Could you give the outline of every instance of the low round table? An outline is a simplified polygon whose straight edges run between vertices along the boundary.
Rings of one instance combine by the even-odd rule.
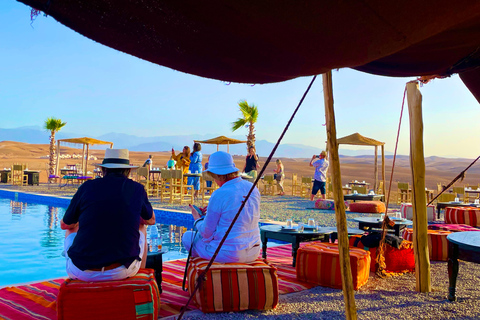
[[[164,253],[169,252],[167,250],[162,248],[162,249],[156,252],[151,252],[149,251],[147,255],[146,268],[150,268],[155,270],[155,278],[161,294],[162,292],[161,284],[162,282],[163,260],[163,258],[162,257]]]
[[[359,229],[361,229],[365,231],[369,231],[373,228],[381,228],[382,226],[383,221],[376,217],[359,217],[357,218],[353,218],[353,220],[359,223]],[[407,226],[412,224],[414,223],[410,220],[394,220],[395,224],[393,227],[388,227],[389,229],[393,229],[395,233],[396,236],[400,236],[400,230],[401,230]]]
[[[459,266],[458,259],[469,262],[480,263],[480,232],[472,231],[467,231],[465,232],[455,232],[447,236],[449,248],[448,252],[449,256],[448,263],[449,289],[448,300],[452,301],[456,301],[456,282],[459,270]]]
[[[332,232],[330,235],[330,239],[333,244],[338,237],[337,234],[337,227],[325,227],[321,229],[327,230],[325,231],[331,230]],[[347,231],[348,235],[362,235],[366,232],[365,231],[360,229],[354,228],[347,228]]]
[[[281,225],[268,225],[260,227],[260,233],[262,244],[262,257],[265,258],[267,257],[267,245],[268,239],[273,239],[287,242],[292,244],[292,252],[293,262],[292,264],[295,268],[296,262],[296,258],[298,249],[301,242],[306,242],[320,240],[324,242],[328,242],[330,234],[334,231],[327,228],[320,227],[315,230],[305,228],[303,232],[283,230]]]

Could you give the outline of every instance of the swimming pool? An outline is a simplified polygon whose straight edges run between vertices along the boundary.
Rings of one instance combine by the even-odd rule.
[[[69,199],[46,197],[12,192],[8,193],[0,192],[0,286],[36,281],[67,276],[65,270],[65,259],[62,255],[63,245],[65,231],[60,229],[60,222],[69,203]],[[188,253],[182,246],[180,240],[184,231],[192,228],[193,220],[190,215],[186,215],[182,212],[174,212],[162,210],[155,210],[157,221],[162,223],[163,246],[169,251],[162,257],[167,261],[186,257]]]

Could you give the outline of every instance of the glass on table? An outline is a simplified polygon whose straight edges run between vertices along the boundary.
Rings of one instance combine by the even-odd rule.
[[[287,219],[286,222],[286,228],[292,228],[292,219]]]
[[[479,198],[477,198],[474,200],[474,204],[479,204]]]
[[[396,213],[395,211],[395,218],[397,219],[401,219],[401,212],[397,211]]]
[[[311,218],[308,220],[308,226],[310,227],[314,227],[315,225],[315,220]]]
[[[303,222],[299,222],[298,225],[298,232],[304,232],[304,224]]]

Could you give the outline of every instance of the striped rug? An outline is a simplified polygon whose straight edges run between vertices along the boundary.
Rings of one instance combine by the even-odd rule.
[[[56,297],[63,279],[47,281],[26,285],[0,289],[0,319],[7,320],[56,319]],[[161,307],[159,318],[170,316],[178,313],[188,300],[188,292],[184,292],[181,288],[186,259],[171,261],[163,263],[163,276],[161,300]],[[268,248],[267,253],[268,260],[278,269],[279,287],[280,294],[290,293],[300,291],[314,287],[315,285],[303,282],[297,281],[295,269],[292,265],[291,249],[291,245],[283,245],[275,247]],[[189,309],[195,309],[194,305],[190,305]]]

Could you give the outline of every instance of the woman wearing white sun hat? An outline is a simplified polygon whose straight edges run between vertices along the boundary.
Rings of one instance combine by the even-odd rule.
[[[199,232],[187,231],[181,240],[188,251],[192,247],[192,257],[199,257],[210,260],[246,196],[253,184],[238,177],[238,170],[235,166],[231,155],[221,150],[210,155],[209,166],[206,171],[210,173],[220,188],[213,192],[204,218],[200,217],[202,213],[192,207],[192,214],[195,220],[195,228]],[[245,263],[254,261],[258,258],[260,251],[259,213],[260,197],[259,191],[256,187],[250,196],[215,260],[222,263],[235,262]]]

